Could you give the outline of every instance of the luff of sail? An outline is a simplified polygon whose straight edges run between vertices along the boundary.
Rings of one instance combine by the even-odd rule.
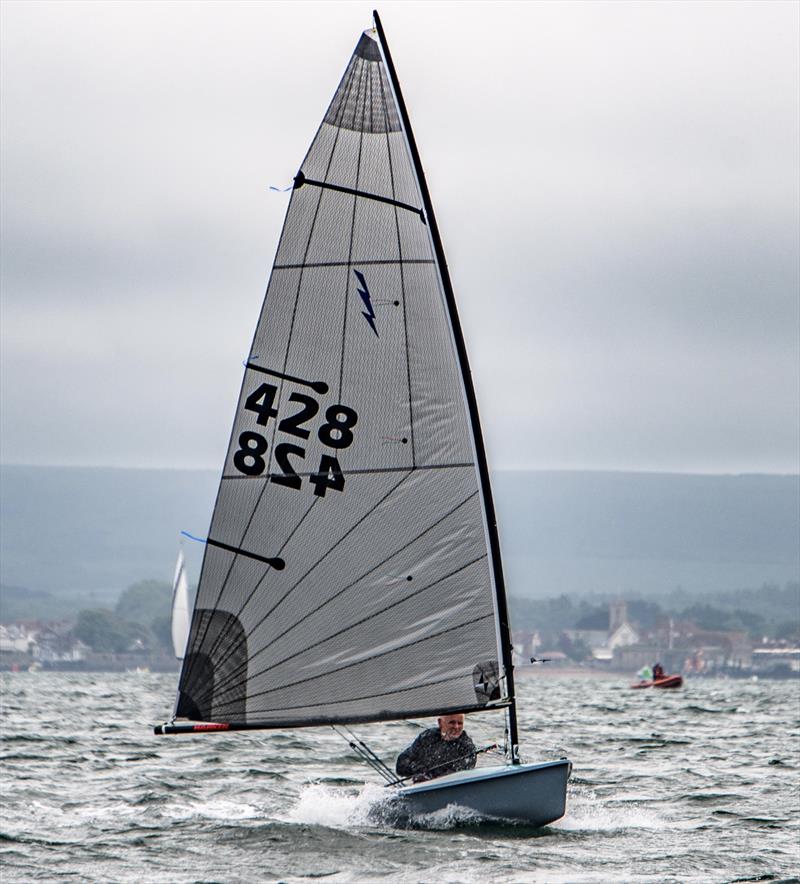
[[[184,659],[189,633],[190,617],[189,612],[188,583],[185,566],[183,551],[179,550],[173,584],[173,593],[171,619],[171,633],[175,657],[180,660]]]
[[[402,718],[451,710],[475,710],[507,702],[493,562],[474,438],[449,311],[403,124],[378,45],[369,31],[362,36],[298,174],[246,370],[209,535],[179,688],[178,717],[247,726],[277,727]]]

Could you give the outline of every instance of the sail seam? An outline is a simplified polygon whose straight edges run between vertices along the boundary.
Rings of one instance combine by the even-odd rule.
[[[404,688],[364,695],[363,697],[352,697],[343,699],[326,701],[324,705],[328,706],[363,700],[367,700],[404,693],[451,682],[461,681],[465,678],[471,678],[472,673],[468,672],[429,681]],[[279,711],[284,711],[308,708],[313,708],[313,704],[303,704],[294,706],[282,706]],[[258,710],[252,714],[262,713],[268,710]],[[438,707],[434,712],[441,714],[442,710]],[[476,709],[485,709],[486,707],[480,706]],[[408,715],[408,717],[418,717],[418,715]],[[459,711],[463,711],[462,707],[458,707]]]
[[[350,269],[352,265],[352,257],[355,232],[356,214],[358,203],[358,199],[354,196],[351,216],[348,252],[348,263],[345,276],[344,297],[344,307],[342,319],[342,340],[340,354],[340,359],[338,393],[338,402],[342,401],[342,393],[345,353],[347,341],[347,328],[350,281]],[[356,165],[355,183],[357,189],[360,182],[364,135],[364,123],[366,115],[367,101],[367,90],[365,86],[364,90],[361,117],[361,130],[359,134],[359,144]],[[371,75],[366,78],[371,94]],[[369,66],[365,65],[362,70],[369,71]]]
[[[299,625],[324,607],[337,599],[347,591],[360,583],[364,579],[398,555],[406,550],[447,519],[476,495],[477,491],[446,513],[401,547],[376,564],[324,602],[308,613],[301,619],[282,631],[280,635],[263,647],[250,658],[251,662],[257,655],[262,653],[275,644],[278,639],[282,638]],[[229,673],[225,680],[215,686],[215,691],[219,691],[223,694],[230,684],[232,679],[236,679],[241,674],[242,668]],[[257,674],[262,674],[280,663],[273,665]],[[450,574],[440,579],[446,579]],[[300,654],[309,649],[305,648]],[[203,700],[208,698],[204,695]],[[403,599],[411,597],[407,596]]]
[[[383,266],[400,264],[435,265],[435,260],[431,259],[410,259],[401,257],[397,259],[389,259],[359,260],[357,263],[361,266]],[[329,261],[327,262],[317,262],[286,264],[277,264],[273,265],[273,270],[297,269],[320,268],[350,266],[355,262],[349,261]]]
[[[309,185],[359,197],[390,205],[407,210],[419,216],[423,223],[426,223],[423,209],[385,196],[327,182],[323,182],[307,178],[301,170],[294,180],[294,190],[298,189],[305,185]]]
[[[343,476],[351,475],[372,475],[389,474],[401,472],[430,471],[445,469],[475,468],[474,462],[460,462],[449,464],[420,465],[397,467],[340,469]],[[235,480],[252,481],[259,480],[268,481],[273,475],[280,476],[284,474],[265,473],[257,476],[248,476],[240,474],[222,475],[221,480]],[[306,472],[297,471],[296,475],[303,477],[316,475],[316,471]]]
[[[250,678],[257,678],[281,666],[295,658],[307,652],[313,647],[318,647],[402,604],[437,586],[480,561],[488,557],[486,553],[463,565],[433,582],[398,600],[380,610],[349,625],[317,642],[312,646],[304,648],[252,674]],[[218,692],[214,690],[214,696],[216,701],[232,690],[236,689],[239,685],[231,684]],[[325,677],[335,670],[330,670],[308,678],[310,680]],[[416,643],[409,645],[403,645],[393,650],[401,650]],[[269,646],[265,646],[257,653],[262,653]],[[295,627],[290,627],[279,638]],[[296,626],[304,621],[299,621]],[[279,639],[276,638],[271,644]],[[307,616],[312,616],[313,612]]]
[[[392,493],[406,481],[408,474],[398,482],[378,501],[346,532],[323,554],[317,560],[284,594],[260,619],[251,629],[251,633],[258,629],[291,594],[319,565],[329,555],[365,520],[377,510],[379,506],[387,500]],[[221,665],[228,660],[226,655],[216,665]],[[241,667],[234,672],[242,672]],[[229,673],[228,678],[233,677],[233,673]]]
[[[395,207],[394,216],[399,260],[402,314],[403,319],[404,341],[406,361],[406,374],[409,416],[409,429],[412,465],[416,466],[416,453],[414,424],[413,401],[411,387],[411,371],[408,338],[408,325],[403,254],[402,244],[397,206]],[[390,178],[393,198],[397,196],[392,157],[391,142],[388,129],[388,112],[386,102],[386,96],[383,81],[383,64],[379,68],[382,102],[384,111],[386,134],[386,141]]]
[[[326,676],[335,674],[365,663],[399,652],[474,624],[483,620],[495,617],[492,612],[426,636],[415,641],[344,665],[330,670],[322,675]],[[315,680],[322,676],[315,675],[252,694],[248,695],[249,700]],[[222,707],[232,705],[233,700],[226,703],[214,704],[217,710]],[[410,690],[414,688],[408,688],[386,693],[398,693],[404,690]],[[361,699],[351,697],[351,701]]]

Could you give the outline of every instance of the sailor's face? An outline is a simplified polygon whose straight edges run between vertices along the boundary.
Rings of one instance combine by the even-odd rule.
[[[445,716],[438,719],[438,722],[442,739],[449,741],[457,740],[463,731],[464,727],[464,714],[455,714],[453,715]]]

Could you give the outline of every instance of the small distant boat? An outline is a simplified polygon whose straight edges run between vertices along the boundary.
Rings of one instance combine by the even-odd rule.
[[[681,675],[677,674],[673,674],[659,679],[652,680],[644,680],[630,684],[631,689],[654,688],[678,688],[682,686],[683,680]]]
[[[189,635],[190,619],[188,591],[188,584],[182,548],[178,554],[173,585],[173,595],[171,617],[171,633],[175,657],[179,660],[183,660]]]

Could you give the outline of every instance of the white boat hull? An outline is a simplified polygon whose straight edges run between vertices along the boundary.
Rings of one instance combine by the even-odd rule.
[[[506,820],[537,827],[556,821],[565,814],[566,788],[572,766],[566,758],[558,761],[538,764],[524,764],[469,770],[399,789],[396,797],[391,803],[393,812],[409,820],[421,814],[428,814],[453,806],[470,810],[482,817]]]

